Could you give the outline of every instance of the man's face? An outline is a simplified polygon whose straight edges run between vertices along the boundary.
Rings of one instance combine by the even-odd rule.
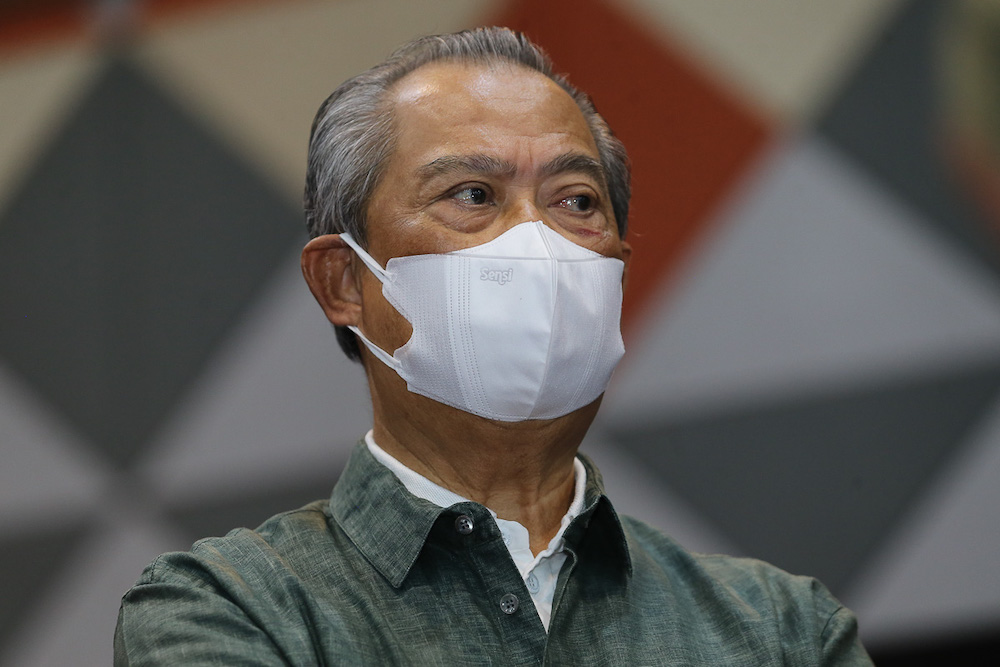
[[[628,247],[620,238],[600,166],[598,151],[583,115],[571,97],[543,74],[515,66],[488,67],[458,63],[431,63],[405,76],[390,93],[397,136],[396,146],[368,208],[368,252],[383,266],[392,257],[452,251],[488,242],[521,222],[541,220],[571,241],[610,257],[627,259]],[[381,296],[381,284],[365,270],[360,269],[364,307],[361,328],[388,352],[405,343],[411,332],[409,325]]]

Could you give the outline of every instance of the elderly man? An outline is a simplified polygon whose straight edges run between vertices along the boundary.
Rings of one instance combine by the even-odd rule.
[[[816,581],[787,574],[758,561],[688,554],[667,537],[635,520],[617,516],[593,464],[577,452],[623,349],[619,327],[622,290],[631,250],[625,239],[630,182],[625,151],[585,96],[553,72],[544,54],[522,36],[500,28],[418,39],[374,68],[344,83],[323,103],[312,128],[305,210],[312,239],[302,252],[302,272],[348,354],[364,363],[373,402],[374,427],[358,445],[330,498],[273,518],[254,531],[242,529],[157,559],[124,598],[114,648],[121,664],[471,664],[764,665],[871,664],[857,640],[855,619]]]

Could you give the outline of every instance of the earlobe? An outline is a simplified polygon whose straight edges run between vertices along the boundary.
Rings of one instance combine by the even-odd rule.
[[[311,239],[304,248],[301,255],[301,266],[304,277],[312,293],[324,311],[329,321],[337,326],[359,325],[362,309],[362,295],[353,270],[352,263],[353,250],[336,234],[328,234]]]

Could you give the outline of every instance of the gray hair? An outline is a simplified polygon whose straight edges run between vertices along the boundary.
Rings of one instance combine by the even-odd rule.
[[[555,74],[547,54],[522,34],[506,28],[490,27],[420,38],[404,45],[383,62],[341,84],[321,105],[313,122],[310,139],[304,202],[307,229],[311,238],[326,234],[347,232],[366,248],[366,214],[368,205],[394,146],[392,109],[385,100],[390,87],[409,73],[428,63],[447,60],[492,65],[508,63],[538,71],[556,83],[572,97],[582,112],[596,143],[619,233],[624,238],[626,232],[630,195],[630,169],[624,145],[614,135],[587,95],[570,84],[564,76]],[[350,359],[361,359],[357,339],[346,327],[336,326],[338,342]]]

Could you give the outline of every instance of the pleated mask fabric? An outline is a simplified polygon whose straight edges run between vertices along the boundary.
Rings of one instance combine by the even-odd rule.
[[[407,383],[408,390],[479,416],[502,421],[558,418],[592,402],[604,392],[624,351],[620,328],[624,263],[579,246],[539,221],[520,223],[490,242],[449,253],[406,256],[389,259],[384,269],[346,233],[340,235],[383,284],[383,295],[413,327],[411,338],[391,355],[372,342],[356,327],[350,327],[378,359],[395,370]]]

